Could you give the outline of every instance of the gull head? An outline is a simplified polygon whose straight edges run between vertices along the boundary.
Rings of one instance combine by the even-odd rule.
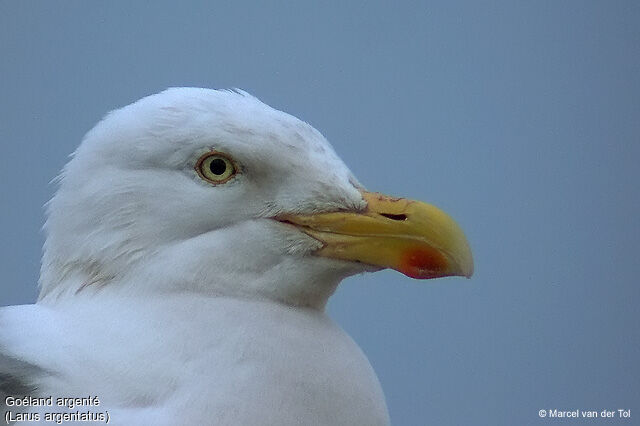
[[[212,296],[258,298],[302,306],[322,307],[341,280],[349,275],[390,267],[417,279],[456,275],[471,276],[473,265],[469,247],[462,231],[448,215],[428,204],[366,192],[319,131],[292,116],[272,108],[242,90],[175,88],[142,99],[109,114],[87,134],[58,178],[59,189],[47,206],[46,234],[40,282],[42,302],[98,292],[119,292],[126,295],[158,294],[164,292],[196,292]]]

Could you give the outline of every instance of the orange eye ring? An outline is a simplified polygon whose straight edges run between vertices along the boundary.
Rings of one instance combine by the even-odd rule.
[[[238,170],[233,161],[227,155],[216,152],[209,152],[200,157],[197,162],[195,168],[196,171],[201,178],[212,184],[217,185],[226,183],[236,175]]]

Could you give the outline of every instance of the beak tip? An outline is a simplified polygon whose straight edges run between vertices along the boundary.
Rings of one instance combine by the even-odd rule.
[[[466,256],[456,262],[457,266],[456,271],[458,272],[456,275],[469,279],[473,276],[474,272],[474,263],[471,252],[467,245]]]
[[[474,272],[474,265],[473,260],[470,260],[468,264],[464,266],[462,270],[463,272],[463,276],[469,279],[473,276]]]

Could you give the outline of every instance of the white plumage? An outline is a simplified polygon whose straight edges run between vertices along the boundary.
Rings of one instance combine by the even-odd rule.
[[[101,405],[90,410],[109,411],[111,424],[124,425],[340,425],[371,425],[388,423],[383,394],[368,361],[352,340],[321,311],[340,279],[362,269],[344,262],[302,255],[319,247],[317,241],[268,218],[283,212],[308,212],[361,208],[363,202],[350,172],[317,130],[291,116],[271,108],[244,92],[178,88],[145,98],[107,116],[86,137],[59,178],[60,188],[47,207],[46,240],[41,275],[41,298],[36,305],[3,308],[0,312],[0,350],[6,366],[11,361],[15,379],[36,390],[31,394],[75,397],[98,395]],[[210,149],[227,152],[243,164],[237,180],[222,186],[210,186],[196,175],[192,163]],[[7,407],[15,413],[27,411],[22,407]],[[63,411],[58,406],[40,411]]]

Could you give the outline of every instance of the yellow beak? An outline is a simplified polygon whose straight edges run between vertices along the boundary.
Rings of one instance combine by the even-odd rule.
[[[363,192],[363,196],[368,205],[364,212],[338,212],[307,215],[286,215],[277,219],[294,225],[307,234],[323,243],[323,247],[316,252],[318,256],[364,263],[385,268],[392,268],[412,278],[425,279],[449,276],[462,276],[471,277],[473,270],[473,261],[471,251],[464,233],[452,218],[438,208],[422,202],[400,198],[394,198],[377,193]]]

